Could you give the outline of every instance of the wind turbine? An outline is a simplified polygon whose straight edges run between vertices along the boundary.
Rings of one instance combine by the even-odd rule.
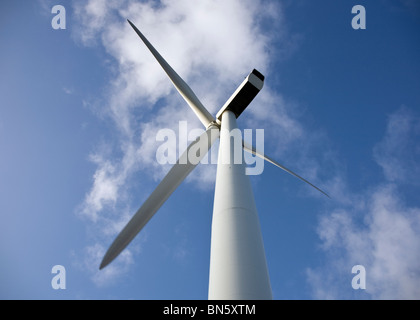
[[[197,116],[207,130],[193,142],[192,142],[149,197],[135,214],[110,246],[103,259],[99,269],[104,268],[119,255],[140,231],[206,154],[216,140],[220,139],[211,235],[211,247],[208,298],[218,300],[239,300],[272,299],[272,294],[260,226],[257,211],[249,178],[246,174],[244,161],[234,162],[235,144],[231,142],[231,133],[238,129],[236,120],[263,87],[265,77],[255,69],[250,73],[217,114],[215,118],[210,114],[184,80],[179,76],[131,21],[127,20],[167,74],[175,87]],[[300,179],[327,196],[325,192],[285,167],[257,151],[253,146],[241,141],[241,156],[244,150],[262,158]]]

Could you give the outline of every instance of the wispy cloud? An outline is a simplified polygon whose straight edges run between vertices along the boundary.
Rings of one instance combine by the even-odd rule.
[[[385,137],[374,149],[374,157],[377,162],[383,169],[385,176],[388,181],[395,182],[402,184],[409,184],[420,185],[420,180],[418,179],[420,175],[420,117],[416,116],[411,110],[404,106],[402,106],[394,113],[389,116]]]
[[[413,160],[418,154],[418,130],[419,118],[408,108],[402,107],[389,116],[386,133],[382,141],[375,146],[374,151],[376,161],[383,168],[385,180],[357,195],[321,217],[317,230],[322,243],[321,247],[326,255],[326,260],[321,267],[307,270],[308,281],[312,286],[314,297],[324,299],[370,298],[377,299],[420,299],[420,208],[408,205],[399,190],[402,185],[410,182],[416,185],[420,177],[417,162]],[[351,267],[358,264],[366,267],[366,295],[357,295],[351,286]]]
[[[122,253],[120,258],[107,268],[101,271],[98,268],[105,253],[107,248],[96,242],[95,244],[85,247],[83,253],[81,253],[82,259],[80,258],[80,254],[76,255],[73,251],[75,257],[74,261],[75,267],[90,272],[92,281],[99,287],[109,286],[126,272],[127,272],[129,267],[133,262],[133,255],[131,251],[127,250]]]
[[[73,94],[74,92],[75,91],[71,88],[67,87],[63,87],[62,89],[64,92],[65,93],[69,95]]]

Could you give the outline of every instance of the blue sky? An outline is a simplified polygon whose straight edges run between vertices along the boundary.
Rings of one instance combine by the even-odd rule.
[[[255,67],[266,76],[264,89],[238,120],[240,127],[265,130],[265,152],[328,192],[332,199],[328,199],[293,177],[266,163],[262,175],[251,177],[261,224],[274,299],[420,299],[420,144],[420,4],[411,0],[351,1],[192,1],[188,0],[170,1],[7,1],[0,3],[0,218],[0,299],[207,299],[211,222],[216,165],[200,165],[176,191],[119,258],[102,271],[98,270],[103,254],[117,234],[171,167],[156,162],[157,132],[164,127],[177,130],[179,121],[187,121],[189,130],[202,127],[127,23],[127,18],[134,22],[193,89],[210,112],[215,114],[248,73]],[[366,30],[353,30],[351,8],[358,3],[366,7]],[[53,30],[51,9],[56,3],[66,7],[66,30]],[[53,265],[63,265],[66,270],[66,290],[54,290],[51,286]],[[351,286],[353,265],[363,265],[366,270],[366,290],[354,290]]]

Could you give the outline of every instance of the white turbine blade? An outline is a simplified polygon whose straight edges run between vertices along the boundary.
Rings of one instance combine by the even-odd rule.
[[[292,175],[308,184],[325,195],[329,198],[331,197],[325,192],[308,181],[284,166],[273,160],[267,156],[258,152],[253,146],[243,141],[243,146],[244,150],[257,156],[265,160],[278,167]]]
[[[207,129],[211,123],[215,121],[214,117],[207,110],[192,90],[185,82],[172,68],[146,38],[137,28],[131,21],[127,19],[128,22],[144,43],[170,78],[175,87],[189,105],[196,115]]]
[[[207,153],[216,139],[218,138],[220,133],[218,128],[212,126],[188,146],[186,150],[152,193],[120,233],[109,248],[102,261],[100,267],[102,269],[115,259],[141,230],[163,204],[194,168],[198,163]],[[191,149],[194,156],[194,162],[190,161],[189,153]],[[197,150],[201,150],[197,157]]]

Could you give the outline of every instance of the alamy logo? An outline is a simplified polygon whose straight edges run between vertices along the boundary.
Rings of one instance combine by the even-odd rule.
[[[195,165],[199,163],[204,164],[217,164],[219,160],[221,164],[237,164],[246,163],[246,175],[260,175],[264,169],[264,159],[243,151],[243,140],[252,144],[253,138],[253,129],[244,129],[243,132],[237,128],[229,132],[230,140],[230,148],[233,152],[224,155],[222,159],[216,157],[214,152],[208,152],[209,140],[213,141],[215,136],[219,134],[219,129],[213,129],[207,134],[202,134],[206,131],[202,129],[195,129],[188,131],[187,121],[179,121],[178,135],[175,130],[167,128],[159,130],[156,136],[156,141],[163,143],[158,147],[156,154],[156,159],[159,164],[174,164],[179,160],[180,165],[190,163]],[[264,129],[257,129],[255,132],[255,142],[256,150],[264,154]],[[188,153],[186,157],[181,154],[177,154],[177,149],[184,153],[186,149]],[[187,147],[196,139],[201,141]]]
[[[354,265],[352,269],[352,274],[357,274],[353,277],[352,282],[352,288],[356,290],[361,289],[366,289],[366,271],[364,266],[362,265]]]
[[[360,5],[355,5],[352,9],[352,14],[356,14],[353,18],[351,22],[352,28],[356,30],[361,29],[366,29],[366,11],[364,6]]]
[[[53,18],[51,22],[51,24],[52,28],[56,30],[61,29],[66,29],[66,10],[64,6],[60,5],[54,5],[51,11],[52,14],[56,14]]]
[[[66,271],[64,266],[60,265],[55,265],[54,267],[53,265],[51,272],[53,274],[57,274],[52,278],[51,282],[51,285],[54,290],[65,290],[66,288]]]

